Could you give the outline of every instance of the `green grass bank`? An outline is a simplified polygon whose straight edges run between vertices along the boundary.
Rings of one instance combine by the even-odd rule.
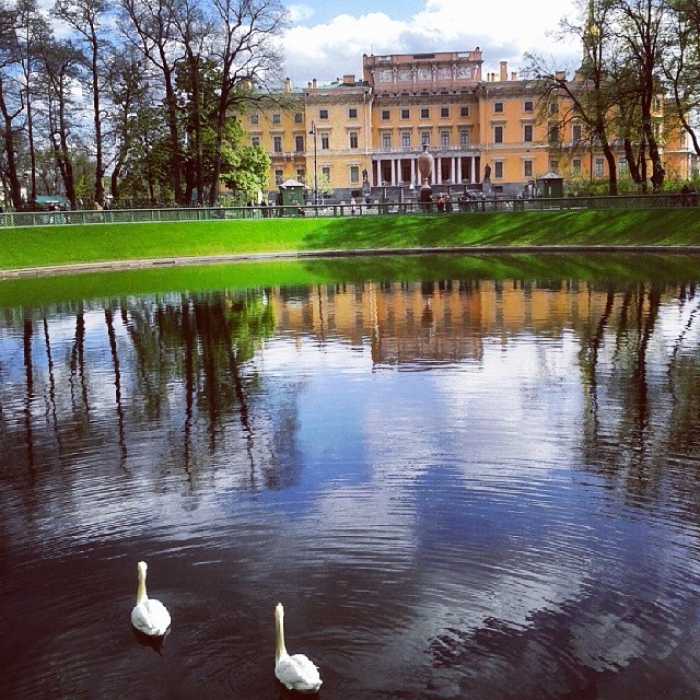
[[[514,213],[447,214],[375,216],[334,218],[273,219],[131,224],[62,225],[0,229],[0,270],[4,272],[72,265],[87,265],[133,260],[167,261],[176,258],[201,258],[213,256],[300,254],[308,255],[325,251],[354,251],[462,248],[510,249],[560,247],[599,249],[609,247],[700,247],[700,208],[679,208],[666,210],[615,211],[546,211]]]

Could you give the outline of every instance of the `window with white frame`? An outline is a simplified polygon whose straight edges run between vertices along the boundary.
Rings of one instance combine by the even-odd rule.
[[[400,111],[402,121],[403,120],[411,119],[410,118],[410,110],[405,108]]]
[[[534,168],[532,160],[523,160],[523,178],[532,178],[533,176]]]
[[[618,156],[618,172],[621,174],[626,174],[628,171],[628,164],[626,156]]]
[[[580,175],[582,170],[582,163],[581,159],[577,158],[572,160],[572,173],[575,175]]]
[[[430,109],[428,108],[421,108],[420,113],[421,120],[422,119],[429,119],[430,117]]]
[[[442,130],[440,133],[440,141],[441,147],[449,147],[450,143],[450,132],[447,130]]]
[[[283,181],[283,170],[277,168],[274,172],[275,183],[278,185],[282,183]]]
[[[260,137],[258,136],[253,136],[251,139],[251,145],[254,147],[259,147],[260,145]]]
[[[303,122],[303,114],[298,112],[294,114],[294,123],[298,124],[302,124]]]
[[[582,140],[582,125],[576,123],[572,125],[572,140],[575,144]]]
[[[504,165],[503,161],[494,161],[494,179],[502,179],[504,171]]]
[[[530,113],[534,112],[534,101],[530,100],[525,100],[523,103],[523,112]]]
[[[319,119],[326,120],[329,118],[329,114],[328,109],[320,109],[319,112]]]
[[[321,150],[329,150],[330,146],[329,145],[329,134],[327,133],[322,133],[321,136]]]
[[[282,148],[282,137],[280,136],[274,136],[273,139],[273,151],[276,153],[281,153],[283,149]]]
[[[402,148],[406,149],[410,148],[411,144],[411,136],[410,132],[402,132],[401,136],[401,140]]]
[[[359,166],[353,164],[350,168],[350,182],[354,184],[359,183],[360,179],[360,171]]]
[[[426,145],[429,146],[431,141],[430,137],[430,133],[429,131],[425,131],[421,133],[421,144],[422,146]]]
[[[273,113],[272,118],[272,124],[275,125],[280,125],[282,120],[281,118],[281,114],[279,113]]]
[[[503,143],[504,137],[504,127],[501,125],[497,125],[493,127],[493,137],[494,143],[498,144]]]
[[[460,146],[464,147],[468,147],[470,144],[470,131],[467,129],[462,129],[460,132]]]
[[[348,118],[351,119],[357,119],[358,115],[358,111],[357,108],[349,108],[348,111]]]
[[[502,102],[495,102],[493,105],[493,109],[494,113],[499,113],[499,114],[504,112],[504,103]]]
[[[323,166],[322,169],[322,175],[326,182],[330,183],[331,181],[331,170],[330,166]]]
[[[354,131],[349,132],[349,144],[351,149],[357,149],[359,145],[359,137],[358,132]]]
[[[385,133],[382,133],[382,149],[386,151],[391,149],[391,134],[387,132],[383,132]]]
[[[469,106],[461,106],[460,109],[460,117],[465,118],[469,117]]]
[[[257,113],[251,113],[249,116],[249,121],[251,125],[258,125],[259,123],[259,114]]]
[[[440,110],[440,117],[443,118],[449,118],[450,114],[450,112],[449,107],[441,107]]]
[[[386,121],[390,120],[390,110],[382,110],[381,113],[381,120]]]
[[[604,176],[604,157],[596,157],[595,159],[594,170],[595,176]]]
[[[298,182],[302,182],[303,183],[305,179],[305,170],[302,168],[300,168],[296,170],[296,178]]]
[[[304,136],[300,135],[296,135],[295,138],[295,152],[299,153],[304,152],[305,148],[304,143],[305,145]]]
[[[523,141],[528,143],[533,141],[533,124],[523,124]]]

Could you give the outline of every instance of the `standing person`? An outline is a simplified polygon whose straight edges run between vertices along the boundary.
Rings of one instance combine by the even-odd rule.
[[[351,197],[350,203],[351,205],[351,215],[354,215],[355,211],[356,202],[354,198],[355,197]]]

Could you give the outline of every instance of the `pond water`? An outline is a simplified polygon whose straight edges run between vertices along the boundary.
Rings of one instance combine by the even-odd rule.
[[[274,675],[274,605],[284,603],[288,649],[309,655],[322,670],[321,698],[351,700],[450,698],[695,698],[700,692],[700,298],[692,276],[667,279],[608,275],[594,281],[562,275],[554,262],[546,278],[504,276],[385,278],[374,276],[328,283],[128,294],[2,308],[0,315],[0,610],[1,698],[130,699],[279,698]],[[141,644],[130,627],[140,558],[149,563],[148,589],[170,609],[173,627],[160,650]]]

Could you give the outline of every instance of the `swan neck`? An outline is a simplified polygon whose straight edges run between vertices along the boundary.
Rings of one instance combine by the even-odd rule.
[[[276,661],[287,654],[284,639],[284,628],[282,616],[277,612],[275,616],[276,630],[276,648],[275,657]]]
[[[137,605],[147,600],[146,581],[146,575],[144,570],[139,568],[138,578],[137,601]]]

